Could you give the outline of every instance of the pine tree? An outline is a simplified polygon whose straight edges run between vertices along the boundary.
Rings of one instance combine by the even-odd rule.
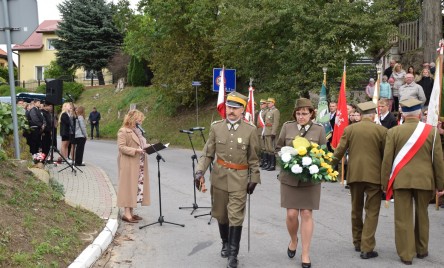
[[[113,21],[111,5],[102,0],[65,0],[63,3],[58,5],[62,18],[56,33],[59,38],[54,44],[56,49],[57,61],[59,65],[65,68],[78,68],[82,67],[86,70],[97,72],[100,86],[104,84],[102,69],[106,67],[109,61],[115,53],[122,41],[122,37],[114,25]]]

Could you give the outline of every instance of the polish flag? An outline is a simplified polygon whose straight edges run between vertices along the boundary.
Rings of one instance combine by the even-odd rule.
[[[226,117],[226,106],[225,102],[226,102],[225,96],[226,92],[225,85],[225,71],[224,67],[223,67],[220,73],[219,91],[218,93],[217,108],[218,112],[224,120]]]

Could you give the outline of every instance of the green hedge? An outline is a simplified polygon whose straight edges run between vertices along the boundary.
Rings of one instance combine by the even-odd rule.
[[[10,86],[8,85],[0,85],[0,96],[10,96]],[[16,85],[15,90],[16,93],[24,92],[28,91],[26,89],[22,87],[17,87]]]

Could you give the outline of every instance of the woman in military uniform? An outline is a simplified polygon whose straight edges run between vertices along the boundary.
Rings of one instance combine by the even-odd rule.
[[[279,177],[281,184],[281,206],[287,209],[286,225],[291,239],[287,251],[288,256],[292,259],[295,255],[298,242],[299,215],[300,219],[302,244],[302,254],[301,258],[303,268],[311,267],[310,255],[309,253],[314,224],[312,217],[312,210],[319,210],[321,187],[320,183],[303,182],[299,180],[289,172],[285,170],[281,170]],[[292,141],[298,136],[304,137],[311,142],[317,143],[320,145],[326,144],[326,136],[324,127],[311,121],[316,117],[312,103],[309,99],[301,98],[296,101],[293,117],[297,120],[287,122],[283,125],[277,142],[276,153],[284,146],[292,146]]]

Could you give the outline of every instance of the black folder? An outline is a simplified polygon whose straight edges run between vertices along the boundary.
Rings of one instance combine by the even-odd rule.
[[[146,148],[145,147],[145,152],[148,154],[152,154],[156,152],[157,151],[164,150],[162,149],[168,148],[169,144],[170,143],[164,144],[160,143],[156,143],[156,144],[150,146]]]

